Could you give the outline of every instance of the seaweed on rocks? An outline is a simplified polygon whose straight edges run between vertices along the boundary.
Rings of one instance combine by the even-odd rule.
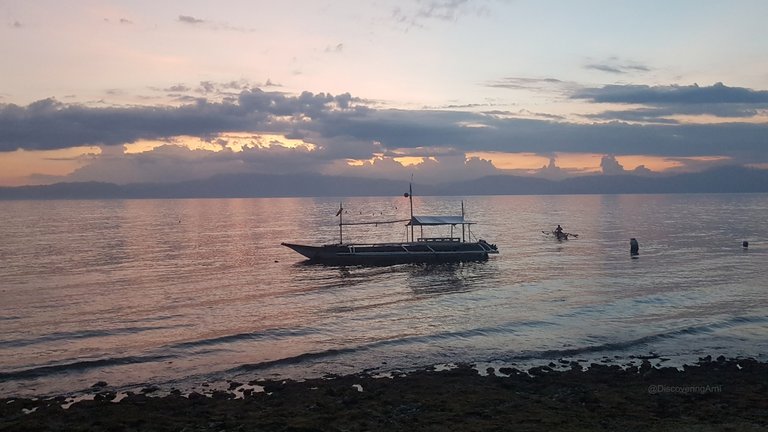
[[[215,391],[209,395],[172,393],[160,398],[146,393],[130,394],[115,404],[108,395],[75,403],[67,409],[62,409],[62,399],[0,399],[0,431],[48,430],[53,431],[141,430],[146,431],[225,431],[254,430],[265,431],[360,430],[378,431],[407,430],[441,431],[446,430],[584,431],[593,430],[765,430],[768,426],[768,364],[751,359],[710,359],[682,368],[653,367],[646,358],[640,366],[594,363],[586,370],[577,362],[570,363],[571,368],[561,369],[545,366],[523,371],[511,368],[499,368],[498,373],[481,374],[471,365],[461,364],[449,370],[422,370],[389,378],[360,374],[302,381],[253,381],[265,391],[241,391],[237,398],[231,390],[240,388],[240,383],[231,382],[229,392]]]

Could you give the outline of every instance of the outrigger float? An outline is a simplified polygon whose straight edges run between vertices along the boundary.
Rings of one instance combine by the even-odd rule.
[[[341,203],[337,215],[339,219],[339,243],[317,246],[286,243],[281,244],[304,256],[311,262],[330,265],[387,265],[405,263],[423,263],[477,261],[487,260],[490,255],[499,253],[497,246],[480,239],[476,241],[467,240],[472,237],[471,228],[475,223],[465,220],[463,201],[461,216],[418,216],[413,214],[413,200],[412,185],[404,196],[410,200],[410,219],[392,221],[362,222],[343,222],[344,209]],[[391,243],[343,243],[343,226],[393,223],[407,222],[406,241]],[[446,237],[424,237],[424,227],[435,227],[438,226],[451,226],[450,235]],[[459,225],[461,229],[461,237],[454,236],[453,232]],[[415,227],[419,227],[420,237],[415,237]]]

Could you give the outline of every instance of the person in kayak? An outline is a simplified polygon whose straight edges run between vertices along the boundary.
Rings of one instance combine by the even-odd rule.
[[[563,237],[564,237],[564,235],[562,227],[558,224],[556,229],[554,231],[555,236],[559,239]]]

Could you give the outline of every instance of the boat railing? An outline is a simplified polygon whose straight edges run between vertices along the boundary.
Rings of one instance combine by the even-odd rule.
[[[396,247],[401,248],[406,247],[409,245],[414,245],[414,242],[404,241],[406,242],[368,243],[350,243],[326,245],[327,246],[339,246],[349,248],[351,253],[355,248],[376,247]],[[448,237],[444,238],[419,238],[417,243],[440,242],[455,242],[460,243],[462,238]]]
[[[387,246],[398,247],[402,247],[403,245],[412,244],[411,242],[390,242],[386,243],[350,243],[326,245],[329,246],[338,246],[350,248],[378,247]]]

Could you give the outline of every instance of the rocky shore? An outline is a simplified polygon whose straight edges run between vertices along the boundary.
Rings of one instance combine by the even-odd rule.
[[[366,375],[354,375],[301,381],[256,381],[249,383],[230,382],[229,391],[216,391],[209,395],[194,393],[183,395],[177,391],[162,397],[153,397],[154,388],[125,396],[118,403],[106,383],[96,383],[92,400],[85,400],[67,406],[65,398],[41,399],[0,399],[0,431],[381,431],[410,430],[433,431],[460,430],[569,431],[618,430],[625,431],[721,431],[768,430],[768,364],[751,359],[720,359],[706,358],[681,370],[669,367],[654,367],[646,359],[640,366],[593,364],[583,368],[581,363],[564,361],[523,371],[512,368],[501,368],[482,375],[470,365],[461,365],[449,370],[426,370],[385,378]]]

